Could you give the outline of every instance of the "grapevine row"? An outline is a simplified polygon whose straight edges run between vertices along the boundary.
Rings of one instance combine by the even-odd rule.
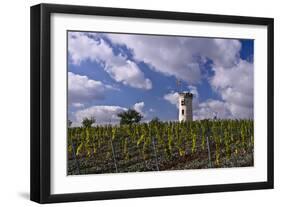
[[[254,128],[252,120],[201,120],[203,121],[181,122],[155,122],[126,125],[106,125],[83,128],[79,127],[68,128],[68,158],[72,160],[75,159],[77,163],[76,168],[80,169],[79,162],[82,159],[88,161],[88,167],[98,165],[102,168],[110,162],[117,173],[118,171],[118,166],[122,164],[129,167],[131,163],[142,162],[145,167],[150,159],[155,161],[156,169],[159,170],[158,163],[179,159],[202,153],[208,157],[208,149],[211,156],[209,162],[215,167],[220,167],[222,163],[230,159],[234,156],[242,156],[248,152],[253,151],[254,139]],[[160,170],[166,170],[163,166]]]

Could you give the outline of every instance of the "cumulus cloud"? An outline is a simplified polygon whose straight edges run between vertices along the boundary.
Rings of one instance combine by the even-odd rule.
[[[129,60],[124,61],[121,65],[115,64],[111,66],[107,67],[105,67],[105,69],[112,78],[118,82],[122,82],[124,85],[128,85],[133,87],[136,88],[144,89],[148,90],[152,88],[152,83],[149,79],[145,78],[143,74],[135,63]]]
[[[79,64],[83,61],[88,60],[97,62],[102,65],[105,71],[109,74],[111,78],[120,83],[136,88],[146,89],[147,90],[152,88],[151,80],[146,77],[137,64],[139,61],[145,63],[150,69],[167,76],[172,76],[185,82],[188,86],[189,91],[194,94],[193,103],[194,114],[197,118],[212,117],[216,114],[222,118],[253,118],[253,63],[241,59],[240,52],[242,46],[239,40],[231,39],[199,38],[187,37],[144,35],[119,34],[85,33],[78,33],[69,33],[69,53],[73,64]],[[212,99],[199,102],[199,95],[197,87],[202,81],[208,81],[212,89],[219,98],[216,100]],[[164,99],[177,107],[178,101],[178,92],[172,92],[163,96]],[[113,48],[124,46],[131,51],[132,55],[131,59],[122,53],[113,52]],[[210,66],[213,73],[206,76],[206,68],[202,66],[208,61],[210,61]]]
[[[241,48],[241,44],[239,40],[231,39],[206,39],[204,47],[207,47],[203,50],[206,50],[204,54],[204,56],[205,56],[213,61],[216,66],[218,66],[226,68],[232,67],[238,62],[240,57],[239,54]],[[208,42],[210,43],[208,45],[207,41]]]
[[[176,78],[184,80],[190,84],[196,84],[202,79],[202,73],[200,69],[200,65],[202,60],[210,59],[217,65],[224,67],[231,67],[236,62],[242,44],[237,40],[224,39],[202,38],[187,37],[163,36],[139,35],[121,34],[107,34],[107,37],[114,43],[124,45],[133,50],[134,57],[138,60],[146,63],[152,67],[150,68],[169,76],[175,76]]]
[[[115,124],[119,122],[119,116],[118,118],[117,114],[123,112],[127,110],[127,108],[119,106],[106,106],[102,105],[100,106],[92,106],[88,108],[80,110],[77,111],[74,116],[76,120],[74,121],[78,124],[76,125],[80,125],[80,124],[84,118],[89,117],[94,117],[96,120],[96,124],[103,124],[108,123]]]
[[[193,95],[193,115],[194,120],[209,119],[216,117],[220,119],[226,119],[253,118],[253,110],[251,92],[247,98],[244,93],[243,95],[237,92],[232,90],[236,90],[236,89],[226,87],[225,91],[222,91],[223,96],[223,100],[208,99],[208,100],[199,103],[199,94],[197,88],[194,86],[188,86],[189,90]],[[178,108],[178,98],[179,94],[176,92],[170,92],[172,93],[165,94],[163,98],[167,101],[174,105]]]
[[[93,106],[83,109],[78,110],[71,115],[74,119],[74,126],[80,126],[83,119],[86,118],[94,117],[96,120],[96,124],[107,124],[112,123],[110,124],[115,124],[119,123],[120,119],[120,118],[116,115],[120,113],[128,110],[128,108],[119,106],[109,105],[96,105],[98,106]],[[145,106],[144,102],[139,102],[135,104],[131,107],[140,113],[144,116],[147,114],[143,111],[144,106]]]
[[[163,98],[167,101],[176,106],[177,106],[178,109],[178,105],[179,93],[177,92],[171,92],[167,94],[165,94]]]
[[[254,92],[253,85],[254,87],[253,76],[253,64],[248,62],[244,60],[240,60],[237,64],[232,67],[228,68],[219,67],[214,67],[215,75],[212,77],[210,82],[212,87],[220,94],[222,99],[226,104],[226,106],[232,114],[233,118],[253,118],[253,98]]]
[[[214,103],[223,102],[220,106],[228,108],[226,110],[231,114],[233,118],[253,118],[253,64],[240,58],[241,43],[239,40],[231,39],[199,38],[186,38],[170,36],[131,35],[107,34],[107,37],[115,44],[124,45],[133,51],[134,58],[147,64],[154,70],[168,76],[172,76],[185,81],[189,84],[194,84],[188,89],[195,94],[193,105],[194,109],[201,107],[209,107],[206,111],[210,111]],[[213,77],[207,77],[213,90],[220,96],[221,100],[216,100],[219,102],[206,102],[206,104],[200,104],[198,99],[199,95],[194,85],[198,84],[204,78],[202,69],[199,64],[204,64],[207,60],[211,60],[211,66],[214,73]],[[177,93],[174,92],[164,95],[164,99],[168,101],[172,104],[177,105]],[[224,116],[228,113],[223,113],[222,116]]]
[[[219,118],[220,119],[227,119],[232,117],[230,112],[228,108],[226,103],[222,101],[217,100],[213,100],[211,99],[199,104],[198,108],[193,111],[194,120],[208,119],[212,119],[215,117]]]
[[[97,62],[102,65],[105,71],[116,81],[129,86],[136,88],[145,89],[147,90],[152,88],[152,82],[147,78],[145,78],[143,73],[140,69],[135,62],[127,59],[124,55],[120,54],[114,54],[113,49],[106,41],[99,37],[94,35],[96,33],[87,33],[73,32],[69,32],[68,37],[68,50],[72,63],[78,65],[83,61],[88,60]]]
[[[136,60],[144,62],[150,66],[154,70],[168,76],[175,76],[176,78],[183,79],[189,82],[193,83],[199,81],[201,76],[199,65],[192,56],[192,54],[187,47],[182,38],[171,37],[167,36],[154,36],[144,35],[108,34],[107,36],[113,43],[127,46],[127,47],[133,51],[134,57]]]
[[[230,118],[231,114],[226,103],[222,101],[217,100],[213,100],[211,99],[201,103],[199,101],[199,95],[196,87],[194,86],[188,86],[189,90],[193,95],[193,119],[196,120],[207,119],[211,119],[215,117],[216,116],[219,118]],[[164,94],[164,99],[174,105],[178,108],[178,100],[179,94],[176,92],[172,92],[165,95]]]
[[[143,113],[144,104],[145,106],[144,102],[137,102],[139,103],[135,103],[133,107],[133,109],[140,113],[140,114],[145,115],[144,111]]]
[[[84,103],[94,100],[99,100],[104,98],[104,95],[105,91],[114,89],[112,86],[104,84],[102,82],[90,79],[86,76],[82,76],[71,72],[68,72],[68,103],[73,106],[76,107],[82,107]]]

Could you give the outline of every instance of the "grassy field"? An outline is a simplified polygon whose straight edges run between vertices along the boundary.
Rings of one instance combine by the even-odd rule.
[[[68,128],[68,175],[85,174],[112,173],[152,171],[175,170],[194,169],[240,167],[253,166],[254,134],[252,120],[202,120],[204,121],[182,122],[154,122],[129,125],[118,125],[114,126],[110,125],[97,126],[85,128],[79,127]]]

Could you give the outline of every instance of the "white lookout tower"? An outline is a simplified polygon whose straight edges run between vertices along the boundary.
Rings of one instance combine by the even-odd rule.
[[[193,115],[192,104],[193,94],[189,92],[180,92],[179,95],[179,121],[192,121],[193,119]]]

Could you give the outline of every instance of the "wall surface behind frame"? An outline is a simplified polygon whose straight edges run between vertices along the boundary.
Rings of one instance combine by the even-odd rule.
[[[42,0],[18,1],[2,1],[0,14],[1,24],[0,43],[1,47],[0,52],[1,56],[0,69],[1,73],[0,78],[0,93],[1,97],[0,106],[0,127],[1,131],[0,136],[1,143],[0,150],[0,193],[1,197],[0,202],[0,206],[38,206],[29,200],[29,107],[29,6],[43,2],[48,3],[75,4],[98,6],[123,7],[141,9],[170,10],[174,11],[208,13],[214,13],[235,15],[271,17],[275,18],[275,57],[281,57],[281,19],[280,6],[276,0],[258,1],[231,0],[233,1],[218,0],[206,1],[202,0],[190,1],[185,0],[159,1],[144,0],[140,1],[125,0],[121,1],[111,0],[98,0],[94,1],[90,0],[56,0],[58,1],[50,0],[46,1]],[[281,203],[281,161],[281,150],[277,148],[281,145],[281,127],[277,125],[281,122],[281,113],[280,109],[281,103],[281,70],[281,62],[280,58],[275,58],[275,106],[280,106],[275,108],[275,190],[265,190],[241,192],[219,193],[165,197],[144,198],[107,201],[55,204],[52,206],[65,206],[69,207],[74,206],[123,206],[180,206],[184,205],[195,206],[214,206],[218,207],[223,206],[235,207],[240,206],[266,206]]]

